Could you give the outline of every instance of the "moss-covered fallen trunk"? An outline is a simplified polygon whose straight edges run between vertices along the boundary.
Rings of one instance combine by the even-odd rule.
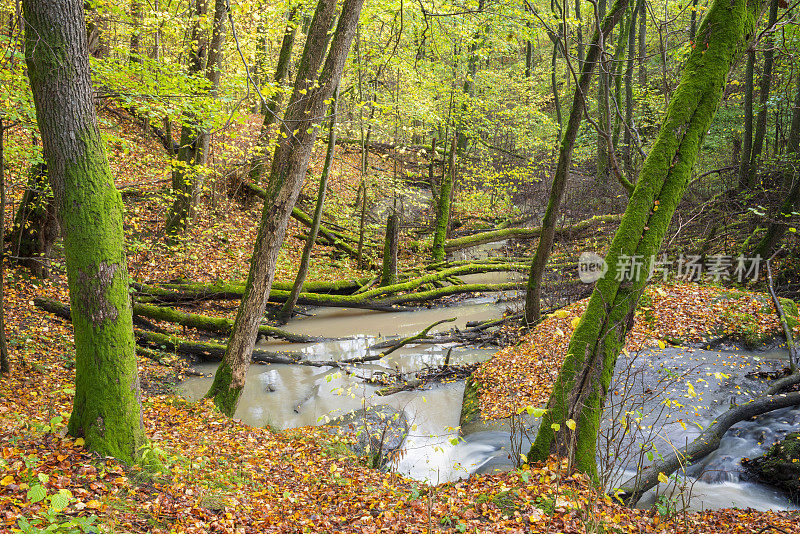
[[[192,341],[181,338],[177,336],[146,331],[139,329],[133,329],[137,344],[147,347],[155,348],[162,351],[175,352],[196,357],[203,361],[209,361],[213,362],[220,361],[224,355],[226,345],[217,343]],[[301,358],[296,353],[286,352],[277,352],[265,351],[256,349],[253,353],[253,361],[264,363],[295,363]],[[38,297],[33,300],[36,306],[57,316],[71,321],[72,317],[70,306],[54,300]]]
[[[328,228],[324,225],[320,225],[316,240],[319,244],[331,246],[340,251],[355,259],[358,255],[357,252],[348,242],[356,241],[354,237],[349,236],[342,232]],[[311,229],[313,225],[313,218],[295,206],[291,213],[291,217]],[[241,186],[252,194],[264,200],[267,194],[265,190],[254,184],[247,182],[242,182]]]
[[[227,336],[230,332],[234,322],[228,319],[183,312],[172,308],[142,304],[133,304],[134,316],[140,316],[155,320],[179,324],[183,326]],[[268,325],[260,325],[259,334],[263,336],[287,341],[295,343],[319,342],[322,338],[297,334]]]
[[[140,301],[152,303],[183,303],[213,300],[240,300],[244,293],[244,286],[237,283],[228,283],[222,282],[213,284],[192,283],[173,288],[167,288],[139,285],[137,295]],[[325,307],[343,307],[374,310],[379,311],[397,311],[398,309],[389,304],[368,299],[360,295],[357,297],[346,295],[311,293],[300,293],[297,304]],[[290,296],[290,291],[284,290],[270,290],[269,302],[282,303]]]
[[[478,234],[447,240],[444,245],[445,250],[451,252],[479,245],[502,241],[508,239],[516,239],[521,240],[538,238],[541,234],[542,226],[532,228],[507,228],[484,232]],[[603,224],[617,222],[622,219],[620,214],[612,214],[593,217],[569,226],[561,227],[555,230],[555,238]]]
[[[174,335],[167,335],[135,329],[134,333],[138,344],[167,352],[174,352],[195,357],[204,362],[220,362],[224,356],[227,345],[211,342],[203,342],[187,340]],[[252,355],[252,361],[261,363],[292,364],[300,362],[300,357],[297,353],[289,352],[277,352],[254,349]]]

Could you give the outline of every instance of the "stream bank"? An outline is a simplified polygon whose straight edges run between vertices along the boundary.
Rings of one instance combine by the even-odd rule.
[[[486,473],[513,468],[515,453],[526,451],[535,433],[535,420],[525,420],[525,431],[510,432],[508,420],[481,417],[476,408],[486,404],[486,390],[478,387],[476,378],[445,384],[378,397],[377,388],[337,369],[274,364],[252,366],[236,417],[250,425],[285,429],[327,423],[333,418],[365,409],[382,410],[387,406],[407,422],[407,437],[388,467],[401,474],[433,484],[465,478],[473,473]],[[744,402],[764,385],[740,375],[752,370],[771,370],[780,364],[781,351],[754,353],[738,350],[666,347],[637,351],[633,361],[621,357],[617,375],[631,383],[617,389],[629,394],[612,394],[611,398],[640,399],[641,426],[660,429],[654,445],[659,451],[684,444],[732,402]],[[487,320],[504,312],[509,304],[499,305],[495,294],[444,307],[408,312],[387,313],[341,309],[319,309],[311,316],[298,318],[286,327],[293,332],[326,337],[349,336],[353,338],[312,344],[264,343],[262,348],[300,351],[306,359],[322,362],[364,356],[387,332],[404,337],[438,320],[457,317],[456,327],[463,329],[468,321]],[[765,486],[748,482],[742,472],[740,458],[760,455],[771,445],[768,439],[783,437],[794,422],[800,422],[800,411],[789,409],[762,416],[758,421],[742,423],[731,430],[719,451],[689,471],[692,500],[689,509],[709,509],[735,505],[760,509],[792,510],[793,506],[783,494]],[[494,351],[445,345],[408,345],[381,360],[356,366],[360,377],[388,370],[403,372],[439,365],[450,350],[453,364],[486,361],[481,368],[495,364]],[[207,391],[210,377],[189,378],[183,385],[184,395],[193,400]],[[621,479],[636,457],[606,467]],[[615,425],[608,424],[622,405],[611,401],[606,413],[606,432],[614,432]],[[564,317],[552,316],[543,323],[569,323],[579,304]],[[667,412],[657,411],[667,398],[684,405]],[[627,436],[628,445],[645,443],[646,436],[641,432]],[[197,367],[210,376],[217,367],[214,363]],[[644,507],[657,498],[654,492],[641,501]],[[562,325],[562,337],[569,337],[567,324]],[[546,375],[554,377],[557,368],[551,366]],[[638,331],[633,341],[645,339]],[[437,328],[443,330],[452,326],[447,323]]]

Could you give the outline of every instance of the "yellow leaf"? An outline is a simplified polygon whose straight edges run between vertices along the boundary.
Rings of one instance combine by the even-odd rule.
[[[578,325],[580,321],[580,316],[577,316],[572,320],[571,325],[573,329],[577,328]]]
[[[658,478],[659,482],[663,483],[667,483],[668,481],[668,477],[662,472],[661,471],[658,475]]]
[[[563,319],[569,316],[569,312],[566,311],[562,309],[557,311],[553,314],[556,318]]]
[[[99,501],[92,499],[94,500],[91,500],[86,503],[86,507],[92,509],[98,509],[101,507],[101,503]]]
[[[657,342],[660,349],[662,349],[662,350],[666,348],[666,344],[662,340],[658,340]]]
[[[558,432],[560,429],[560,424],[556,423],[553,423],[551,426],[552,429],[556,432]]]
[[[14,478],[10,475],[6,475],[1,481],[0,479],[0,485],[6,486],[14,482]]]
[[[568,419],[565,424],[569,429],[574,431],[576,427],[576,422],[572,419]]]
[[[86,443],[85,442],[84,438],[80,437],[76,439],[74,443],[75,446],[82,446]]]

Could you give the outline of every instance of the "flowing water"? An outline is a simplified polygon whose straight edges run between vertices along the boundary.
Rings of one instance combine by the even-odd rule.
[[[248,425],[284,428],[323,424],[332,418],[366,406],[385,404],[404,411],[412,426],[400,456],[391,469],[429,483],[448,482],[474,473],[512,468],[512,437],[507,421],[458,429],[464,382],[444,384],[378,398],[377,388],[335,368],[292,365],[253,365],[235,415]],[[744,376],[749,370],[778,368],[786,352],[762,353],[670,348],[621,357],[605,414],[600,459],[613,480],[624,480],[647,450],[639,444],[652,442],[657,454],[686,444],[732,403],[742,403],[765,387],[760,381]],[[465,327],[467,322],[497,318],[509,304],[497,304],[497,295],[467,300],[453,307],[391,313],[325,308],[293,320],[286,329],[297,333],[344,339],[310,344],[294,344],[272,341],[259,344],[263,349],[300,351],[307,360],[333,361],[367,355],[371,345],[388,337],[413,335],[435,321],[455,317],[457,321],[437,326],[432,332]],[[689,509],[714,509],[734,506],[761,509],[786,509],[794,507],[784,495],[768,487],[742,480],[741,457],[756,457],[800,423],[800,409],[790,407],[735,425],[726,435],[719,450],[689,469],[688,488],[679,488],[684,496],[691,495]],[[494,351],[441,345],[407,345],[379,361],[357,366],[360,377],[387,370],[407,372],[441,364],[450,349],[452,364],[477,362],[489,358]],[[200,364],[195,367],[209,376],[188,378],[182,385],[183,395],[196,400],[207,391],[217,364]],[[532,426],[526,435],[513,434],[514,441],[523,452],[529,447],[529,438],[534,436],[536,421],[528,421]],[[648,506],[669,488],[657,488],[644,496],[639,505]],[[630,431],[620,434],[621,425],[609,423],[625,419]]]

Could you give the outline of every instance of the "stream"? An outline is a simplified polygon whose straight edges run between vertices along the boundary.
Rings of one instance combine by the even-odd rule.
[[[380,397],[374,394],[379,389],[335,368],[277,364],[251,365],[236,414],[245,424],[283,429],[324,424],[332,418],[366,406],[389,405],[404,412],[411,426],[399,459],[392,462],[390,469],[418,480],[434,484],[514,466],[509,458],[511,439],[508,422],[484,423],[458,429],[464,386],[463,380]],[[612,481],[624,481],[646,451],[639,444],[652,442],[656,450],[665,453],[690,441],[733,402],[741,403],[764,387],[761,382],[744,376],[753,369],[772,370],[788,355],[783,351],[756,353],[735,350],[721,351],[668,347],[620,357],[604,417],[599,459]],[[758,456],[800,424],[800,408],[787,408],[736,425],[727,432],[718,451],[688,469],[689,476],[668,487],[661,486],[645,494],[638,506],[649,507],[663,492],[675,492],[680,506],[695,510],[733,507],[782,510],[796,508],[785,495],[771,487],[743,480],[740,458]],[[431,332],[465,327],[467,322],[499,317],[510,305],[508,299],[519,295],[509,291],[498,305],[498,295],[467,299],[454,306],[393,313],[331,308],[314,309],[311,316],[299,316],[286,326],[288,331],[329,338],[351,338],[310,344],[293,344],[271,340],[259,343],[260,349],[301,351],[308,360],[327,361],[364,356],[371,345],[390,337],[404,337],[418,332],[435,321],[456,317],[455,323],[444,323]],[[362,364],[357,367],[364,377],[385,368],[407,372],[441,364],[452,347],[451,364],[479,362],[488,359],[495,350],[439,345],[408,345],[376,362]],[[205,395],[218,364],[196,364],[195,368],[208,376],[188,378],[180,387],[182,394],[192,401]],[[516,437],[524,453],[535,434],[535,419],[526,435]],[[610,425],[611,420],[627,419],[629,431],[622,436],[620,424]],[[509,274],[495,273],[493,278]]]

